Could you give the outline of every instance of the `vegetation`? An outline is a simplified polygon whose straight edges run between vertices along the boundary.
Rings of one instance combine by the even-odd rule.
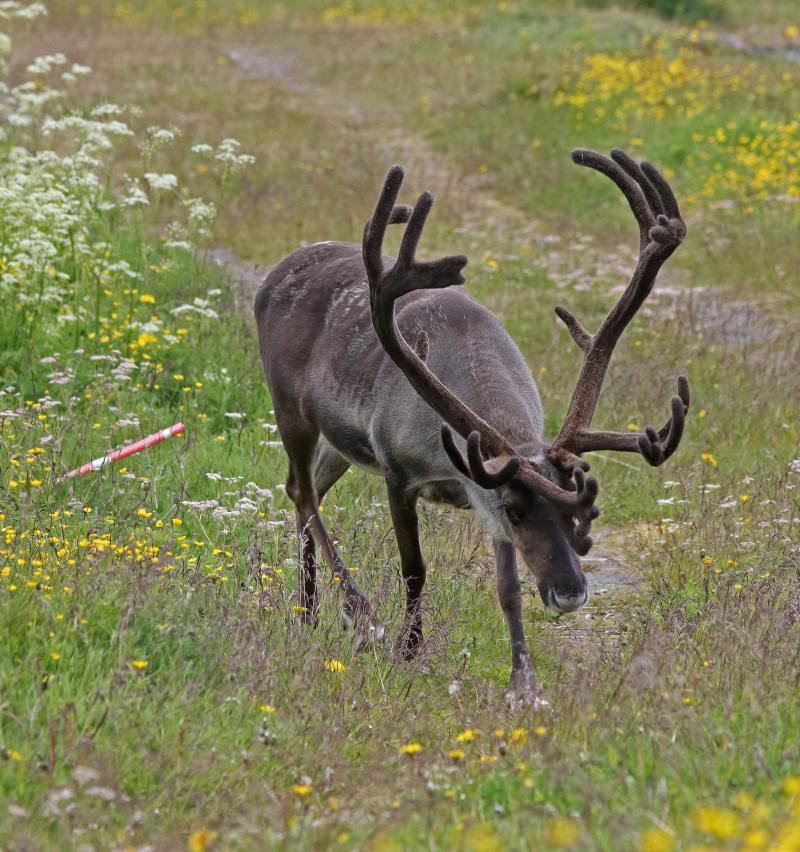
[[[0,167],[0,529],[0,849],[247,849],[676,850],[800,850],[800,635],[800,384],[800,66],[785,59],[800,43],[795,2],[726,3],[713,23],[590,4],[379,0],[223,3],[219,0],[55,3],[44,17],[37,6],[2,4],[6,31]],[[694,397],[682,446],[668,465],[653,471],[639,459],[589,455],[601,485],[598,551],[589,576],[598,592],[584,612],[556,619],[525,584],[525,628],[552,711],[507,711],[503,702],[510,662],[487,543],[470,515],[426,506],[422,516],[429,580],[425,600],[426,645],[419,660],[403,663],[390,643],[355,652],[329,581],[317,630],[302,628],[296,611],[293,512],[283,490],[287,470],[259,360],[251,303],[258,274],[304,241],[359,238],[389,164],[401,162],[412,190],[432,189],[437,199],[421,251],[470,254],[467,288],[505,321],[537,378],[552,436],[564,415],[578,367],[578,351],[551,311],[561,302],[594,329],[629,275],[636,249],[630,214],[607,180],[571,166],[568,151],[577,145],[604,150],[617,145],[664,168],[682,203],[690,235],[661,275],[655,294],[619,345],[595,423],[612,429],[662,424],[676,375],[687,373]],[[382,483],[354,470],[325,498],[324,513],[345,557],[396,638],[404,606],[398,560]],[[60,481],[64,473],[116,447],[180,420],[187,433],[98,473]],[[748,54],[721,40],[721,26],[771,53]],[[611,587],[612,574],[636,585]]]

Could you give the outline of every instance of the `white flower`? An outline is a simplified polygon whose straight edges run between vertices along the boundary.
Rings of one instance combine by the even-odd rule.
[[[153,190],[166,190],[175,189],[178,183],[176,175],[167,173],[161,174],[149,172],[143,176]]]
[[[29,74],[38,75],[45,75],[56,65],[63,65],[68,61],[64,55],[60,54],[49,55],[37,57],[34,62],[27,66],[26,70]]]

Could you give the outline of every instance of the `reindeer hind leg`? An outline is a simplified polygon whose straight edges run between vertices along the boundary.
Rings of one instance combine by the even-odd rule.
[[[345,467],[330,456],[333,451],[326,443],[318,450],[319,431],[299,428],[285,430],[281,429],[281,435],[291,436],[284,439],[284,446],[289,456],[291,469],[286,492],[295,504],[299,538],[303,549],[303,558],[301,578],[301,596],[306,602],[300,605],[305,607],[304,617],[313,622],[316,617],[316,559],[313,560],[313,572],[306,572],[305,555],[314,556],[314,544],[318,547],[323,558],[344,592],[344,615],[347,622],[361,622],[372,616],[372,609],[366,596],[351,576],[350,572],[344,564],[324,523],[320,511],[320,494],[315,486],[314,473],[315,460],[323,462],[320,473],[325,492],[344,473]],[[309,590],[315,592],[312,599],[308,594]]]

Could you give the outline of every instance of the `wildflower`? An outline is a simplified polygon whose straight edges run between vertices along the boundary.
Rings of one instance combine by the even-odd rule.
[[[345,672],[346,668],[343,663],[334,659],[326,661],[326,667],[333,672]]]
[[[172,524],[177,527],[177,526],[181,526],[183,522],[182,520],[177,518],[173,518],[172,520]]]
[[[143,670],[148,667],[149,663],[148,661],[140,660],[132,660],[131,665],[138,670]]]
[[[671,852],[674,846],[674,840],[672,836],[661,828],[657,828],[643,832],[639,837],[637,844],[638,852]]]
[[[14,761],[18,762],[22,761],[23,758],[21,754],[13,749],[7,749],[7,753],[10,759],[14,760]]]
[[[782,786],[783,791],[788,795],[793,796],[800,794],[800,777],[795,776],[791,776],[784,779]]]
[[[457,749],[453,749],[455,750],[450,750],[448,754],[450,758],[456,761],[463,759],[465,755],[464,751]]]
[[[463,732],[455,737],[456,742],[468,742],[472,740],[481,733],[476,729],[468,729]]]
[[[573,844],[578,838],[580,834],[579,826],[576,820],[568,818],[557,818],[550,821],[546,830],[545,835],[547,843],[557,848],[565,848]]]
[[[188,843],[189,852],[202,852],[218,837],[218,832],[205,829],[199,829],[190,836]]]
[[[739,831],[739,819],[733,812],[708,806],[703,806],[696,809],[693,816],[693,823],[698,830],[709,833],[722,840],[731,839],[737,836]]]
[[[547,732],[547,728],[543,726],[539,726],[535,729],[535,733],[540,736],[544,736]]]
[[[296,784],[293,786],[293,790],[297,795],[302,797],[308,795],[312,791],[313,787],[311,784]]]
[[[269,704],[260,704],[260,710],[265,713],[270,714],[275,713],[275,707]]]
[[[404,745],[400,749],[400,753],[412,756],[422,751],[423,747],[419,742],[415,742]]]
[[[171,174],[160,174],[149,172],[143,176],[153,190],[164,191],[176,188],[178,182],[176,176]]]
[[[701,456],[701,460],[708,462],[711,465],[715,467],[717,466],[717,462],[711,453],[702,453]]]

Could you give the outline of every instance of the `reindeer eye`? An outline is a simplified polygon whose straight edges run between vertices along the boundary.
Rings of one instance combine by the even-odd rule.
[[[504,509],[506,516],[510,523],[514,524],[518,524],[520,521],[520,515],[517,509],[514,505],[508,504],[504,504]]]

